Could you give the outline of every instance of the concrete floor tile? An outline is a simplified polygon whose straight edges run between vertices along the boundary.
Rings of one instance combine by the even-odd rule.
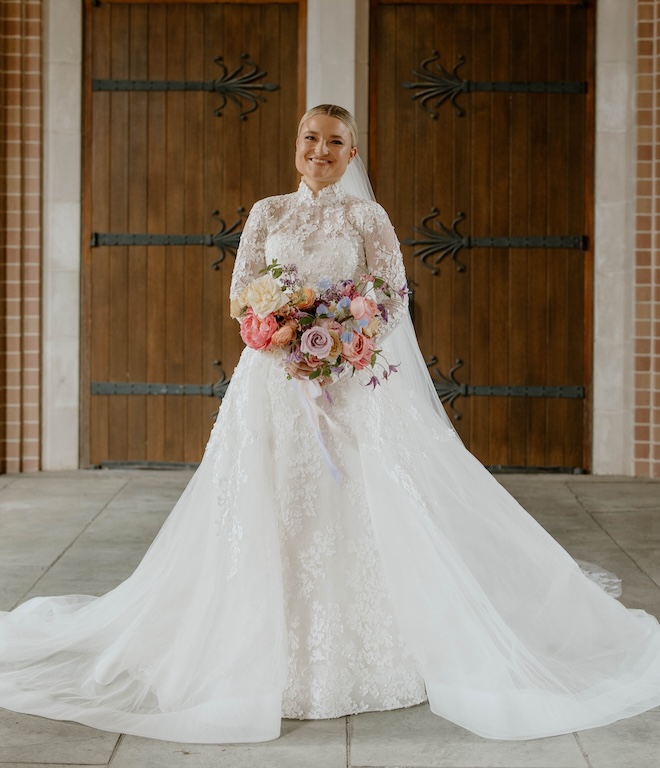
[[[28,592],[44,573],[44,567],[28,565],[13,565],[9,566],[0,560],[0,611],[12,609]]]
[[[21,475],[10,475],[4,474],[0,476],[0,490],[4,489],[13,483]]]
[[[85,765],[107,765],[120,735],[96,730],[76,723],[48,720],[43,718],[20,714],[0,709],[0,766],[6,763],[27,763]]]
[[[283,721],[282,734],[278,740],[258,744],[226,745],[198,745],[148,740],[124,735],[109,768],[177,768],[181,766],[188,768],[346,768],[346,726],[345,717],[336,720],[316,721]]]
[[[579,732],[578,739],[593,768],[657,768],[660,763],[660,710],[656,709],[629,719],[624,720],[602,728]]]
[[[586,509],[591,512],[623,512],[651,507],[660,507],[660,484],[646,480],[629,478],[624,481],[615,482],[611,481],[605,482],[594,481],[587,483],[572,480],[567,484]]]
[[[387,768],[398,766],[413,766],[417,768],[586,768],[587,764],[573,735],[569,735],[529,741],[496,741],[484,739],[448,721],[433,715],[426,704],[408,709],[377,713],[366,713],[351,718],[351,760],[353,766]]]
[[[593,515],[598,524],[621,546],[625,548],[630,545],[644,545],[648,547],[660,547],[660,504],[655,507],[642,510],[635,510],[624,513],[610,512],[598,512]]]

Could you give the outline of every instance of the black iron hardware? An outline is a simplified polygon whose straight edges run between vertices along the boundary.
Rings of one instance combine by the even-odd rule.
[[[462,360],[456,358],[454,366],[450,369],[448,377],[437,368],[438,359],[434,355],[427,363],[432,375],[433,382],[438,396],[443,403],[448,403],[454,420],[460,420],[463,416],[454,406],[454,402],[458,397],[479,396],[550,398],[584,399],[584,387],[579,385],[552,386],[548,385],[469,385],[458,382],[455,377],[455,373],[463,364]]]
[[[439,52],[434,50],[429,58],[422,61],[418,69],[413,70],[413,74],[420,80],[403,82],[402,86],[407,89],[417,91],[411,98],[419,101],[421,107],[435,120],[438,116],[437,109],[449,99],[460,118],[466,113],[455,101],[461,93],[490,92],[564,94],[585,94],[587,89],[587,82],[560,81],[556,82],[546,81],[512,82],[501,81],[483,82],[464,80],[458,76],[457,71],[466,61],[465,56],[459,55],[451,71],[447,71],[440,63],[436,63],[440,56]],[[432,108],[426,105],[434,99],[436,100]],[[433,69],[428,68],[434,63]]]
[[[213,211],[212,216],[220,225],[218,231],[214,234],[198,235],[172,234],[109,233],[91,233],[90,247],[113,246],[179,246],[200,245],[209,247],[214,246],[220,251],[220,255],[211,265],[214,270],[218,270],[228,252],[235,257],[242,232],[238,228],[244,215],[244,208],[237,209],[239,217],[228,229],[224,220],[220,218],[218,211]]]
[[[161,92],[202,91],[216,93],[222,100],[220,106],[214,110],[214,114],[220,117],[227,103],[227,99],[231,99],[240,109],[239,119],[246,120],[248,115],[256,110],[259,103],[267,100],[255,91],[274,91],[279,89],[279,85],[272,83],[256,83],[256,81],[266,76],[267,72],[259,70],[257,65],[249,60],[249,54],[243,53],[240,58],[242,63],[229,74],[221,55],[215,58],[213,62],[221,68],[221,75],[214,80],[202,81],[119,80],[113,79],[93,79],[92,90],[110,92],[124,91]],[[245,109],[242,100],[248,101],[249,106]],[[244,67],[248,68],[243,72]]]
[[[406,245],[420,248],[413,253],[413,257],[418,259],[436,275],[440,273],[436,266],[449,255],[456,266],[457,271],[462,272],[467,268],[458,260],[457,255],[461,249],[486,248],[570,249],[585,250],[587,246],[587,238],[583,235],[551,236],[487,237],[463,236],[456,227],[467,217],[460,211],[448,229],[441,221],[434,222],[439,230],[428,227],[428,222],[439,215],[438,208],[432,208],[430,213],[422,218],[420,226],[413,227],[413,231],[423,236],[423,239],[405,238],[401,242]],[[431,256],[435,256],[431,265],[427,261]]]
[[[90,389],[92,395],[121,395],[125,396],[144,395],[161,395],[190,396],[194,395],[215,396],[219,401],[224,398],[231,379],[226,376],[219,360],[215,360],[212,364],[219,372],[219,379],[213,384],[202,385],[196,384],[171,384],[128,382],[91,382]]]

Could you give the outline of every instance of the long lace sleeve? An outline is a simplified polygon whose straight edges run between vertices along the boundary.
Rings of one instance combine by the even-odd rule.
[[[266,200],[261,200],[254,204],[244,226],[241,236],[231,280],[230,299],[233,300],[237,298],[250,281],[259,276],[259,271],[265,267],[265,243],[267,231],[266,222]]]
[[[389,321],[379,334],[380,338],[390,334],[405,315],[408,310],[407,282],[404,264],[399,242],[388,216],[384,209],[378,204],[374,203],[371,207],[371,215],[365,226],[364,237],[364,245],[367,265],[371,274],[383,278],[396,291],[402,293],[402,300],[388,301]]]

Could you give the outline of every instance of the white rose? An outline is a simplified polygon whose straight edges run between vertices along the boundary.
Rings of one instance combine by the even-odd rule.
[[[232,319],[237,319],[241,316],[243,309],[247,306],[247,302],[246,295],[247,288],[242,289],[244,290],[236,297],[230,299],[230,315]]]
[[[251,282],[246,289],[246,302],[260,319],[264,319],[269,314],[279,309],[288,302],[288,298],[287,294],[283,292],[281,286],[269,273]]]

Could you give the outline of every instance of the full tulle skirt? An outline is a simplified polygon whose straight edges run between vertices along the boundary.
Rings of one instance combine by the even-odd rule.
[[[629,610],[585,577],[571,557],[531,518],[464,447],[448,425],[424,399],[411,398],[403,375],[372,391],[349,376],[331,387],[332,404],[321,397],[310,404],[302,388],[287,380],[275,356],[247,350],[242,355],[199,468],[133,576],[102,597],[78,595],[33,599],[0,617],[0,705],[20,712],[76,721],[102,729],[182,742],[251,742],[277,738],[282,717],[319,718],[406,706],[428,699],[433,712],[490,739],[528,739],[600,726],[660,705],[660,628],[656,619],[640,610]]]

